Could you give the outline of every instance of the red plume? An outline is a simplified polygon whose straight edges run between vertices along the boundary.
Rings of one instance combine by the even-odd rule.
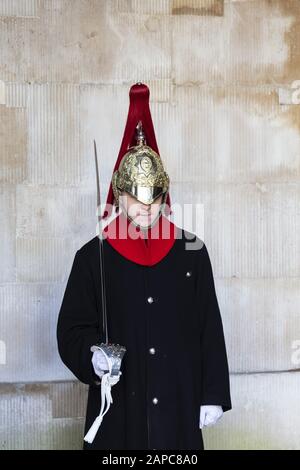
[[[122,158],[130,147],[136,145],[135,130],[139,120],[141,120],[144,133],[145,134],[146,144],[159,154],[149,105],[150,91],[146,84],[138,83],[131,86],[129,94],[130,102],[127,120],[121,145],[117,160],[113,172],[115,172],[119,167]],[[114,199],[112,187],[112,183],[110,183],[109,191],[103,216],[104,219],[111,215],[111,209]],[[170,210],[170,197],[168,193],[166,201],[166,212]]]

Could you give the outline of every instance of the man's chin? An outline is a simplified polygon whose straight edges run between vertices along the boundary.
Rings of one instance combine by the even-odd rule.
[[[134,224],[135,225],[143,230],[145,230],[152,227],[154,225],[158,218],[160,214],[160,213],[155,216],[156,217],[150,216],[152,217],[144,216],[146,217],[140,216],[138,216],[133,219],[134,218],[129,217],[130,219]]]
[[[145,218],[141,219],[139,217],[134,220],[135,224],[141,228],[141,229],[145,229],[150,228],[154,221],[153,218],[147,219],[149,218]]]

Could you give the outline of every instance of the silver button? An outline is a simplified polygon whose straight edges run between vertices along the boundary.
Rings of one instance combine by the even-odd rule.
[[[152,401],[155,405],[156,404],[158,403],[158,400],[155,396]]]
[[[155,354],[155,347],[154,349],[153,347],[149,349],[150,354]]]
[[[186,277],[190,277],[191,276],[191,272],[189,271],[186,272]]]
[[[148,297],[148,300],[147,298],[148,303],[152,303],[153,302],[153,298],[152,297]]]

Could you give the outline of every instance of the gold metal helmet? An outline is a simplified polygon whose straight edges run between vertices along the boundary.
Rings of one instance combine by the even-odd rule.
[[[163,193],[162,205],[165,203],[169,187],[169,177],[165,171],[160,156],[150,147],[146,145],[144,134],[141,121],[139,121],[136,130],[136,135],[137,145],[130,147],[122,159],[118,169],[113,173],[112,180],[112,185],[116,207],[119,207],[119,197],[122,191],[126,191],[139,201],[145,204],[150,204]]]

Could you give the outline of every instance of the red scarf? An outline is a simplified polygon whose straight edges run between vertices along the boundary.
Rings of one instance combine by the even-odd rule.
[[[152,266],[162,260],[168,254],[175,242],[177,233],[177,227],[164,216],[161,213],[154,225],[146,230],[142,230],[135,226],[128,217],[121,212],[121,213],[106,226],[103,231],[103,237],[106,238],[110,245],[124,257],[138,264]]]

